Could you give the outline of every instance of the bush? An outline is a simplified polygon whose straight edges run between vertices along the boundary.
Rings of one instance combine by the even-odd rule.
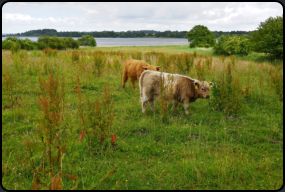
[[[20,40],[19,38],[18,42],[20,43],[21,47],[21,49],[32,50],[37,49],[36,44],[35,46],[35,42],[32,41],[27,38],[23,40]]]
[[[189,46],[191,48],[195,48],[195,44],[194,43],[190,43]]]
[[[16,43],[10,40],[4,39],[6,40],[2,41],[2,49],[6,49],[10,50],[12,46],[13,45]]]
[[[65,38],[60,38],[55,35],[56,36],[51,37],[47,36],[41,37],[38,38],[38,46],[40,49],[44,49],[45,47],[49,47],[53,49],[61,50],[65,50],[67,48],[79,48],[79,43],[71,37]]]
[[[243,36],[231,35],[226,35],[228,36],[221,35],[218,40],[218,42],[213,48],[214,53],[217,54],[222,55],[220,54],[229,55],[233,55],[231,54],[240,55],[246,55],[249,53],[249,49],[248,40],[247,38]]]
[[[95,46],[97,45],[95,40],[93,36],[87,35],[82,35],[82,37],[77,39],[79,40],[78,41],[81,46]]]
[[[44,49],[48,47],[48,46],[49,45],[44,42],[36,42],[35,44],[39,50],[40,50]]]
[[[73,39],[71,41],[71,48],[76,49],[78,49],[80,45],[79,42]]]

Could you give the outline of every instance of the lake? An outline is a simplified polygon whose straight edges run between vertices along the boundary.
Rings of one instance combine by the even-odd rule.
[[[99,46],[109,46],[113,45],[118,46],[144,46],[151,45],[149,46],[164,45],[185,45],[189,44],[188,41],[188,39],[172,38],[103,38],[95,37],[95,39],[98,47]],[[32,41],[37,41],[38,37],[16,37],[19,39],[23,39],[27,38],[31,40]],[[2,37],[2,41],[6,39],[6,37]],[[74,40],[78,39],[78,37],[73,37]]]

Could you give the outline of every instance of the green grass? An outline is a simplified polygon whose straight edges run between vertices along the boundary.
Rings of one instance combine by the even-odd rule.
[[[2,89],[2,186],[8,190],[18,189],[20,190],[31,189],[33,178],[32,169],[25,146],[23,144],[25,140],[37,141],[38,137],[35,132],[38,128],[38,123],[34,120],[42,115],[36,104],[37,95],[40,91],[38,78],[39,74],[47,80],[44,67],[46,61],[46,66],[60,76],[64,76],[66,81],[65,104],[64,112],[66,124],[62,131],[62,143],[67,145],[67,151],[62,160],[62,167],[64,171],[77,177],[78,184],[77,189],[83,190],[90,189],[113,189],[119,180],[119,190],[165,189],[211,189],[276,190],[281,188],[283,184],[283,102],[279,101],[275,91],[269,87],[270,78],[268,70],[275,67],[265,62],[263,63],[249,62],[237,58],[234,73],[239,76],[244,89],[249,75],[251,88],[251,98],[241,100],[243,104],[241,110],[233,116],[228,115],[221,111],[214,111],[209,104],[209,100],[198,99],[195,103],[191,103],[189,109],[190,115],[186,116],[182,105],[178,105],[175,111],[169,111],[166,120],[162,120],[160,114],[160,101],[155,101],[155,113],[147,106],[146,116],[142,114],[138,81],[135,85],[136,89],[132,87],[129,79],[124,90],[121,86],[124,60],[120,59],[122,65],[119,71],[111,70],[104,68],[100,77],[92,73],[93,57],[87,54],[100,50],[110,53],[107,57],[112,63],[112,58],[121,57],[111,52],[120,51],[128,56],[128,52],[140,52],[144,53],[154,51],[167,54],[197,51],[200,54],[211,54],[211,51],[205,51],[197,49],[190,49],[186,46],[144,46],[140,47],[106,47],[82,48],[86,55],[80,55],[83,64],[72,63],[71,56],[71,51],[59,51],[58,57],[47,57],[34,51],[28,53],[26,57],[17,60],[18,55],[11,55],[10,51],[2,51],[2,83],[4,73],[10,72],[15,82],[14,97],[21,97],[18,101],[19,105],[4,109],[8,105],[6,92]],[[109,82],[111,98],[114,102],[114,110],[116,114],[111,132],[117,135],[116,146],[109,145],[110,140],[102,142],[93,140],[90,152],[86,135],[80,143],[78,142],[82,128],[76,107],[77,99],[72,84],[78,74],[80,78],[82,93],[82,97],[85,103],[87,92],[92,102],[97,98],[101,99],[105,85]],[[212,70],[207,72],[206,81],[210,81],[225,70],[221,60],[214,56]],[[74,181],[63,175],[61,184],[63,189],[71,189],[76,185]],[[116,169],[115,173],[100,182],[101,178],[111,169]],[[259,85],[259,80],[261,73],[263,77],[262,95]],[[187,75],[195,78],[196,71],[195,66],[192,71]],[[43,158],[38,157],[34,159],[38,166]],[[154,55],[152,65],[156,64]],[[194,61],[201,59],[201,55]],[[168,109],[172,106],[169,102]],[[16,69],[15,61],[18,61]],[[228,57],[225,62],[229,61]]]
[[[213,52],[211,49],[207,50],[198,49],[194,48],[189,49],[188,45],[162,45],[158,46],[124,46],[104,47],[80,47],[80,50],[84,50],[93,51],[97,50],[106,51],[113,51],[132,52],[143,52],[141,53],[154,51],[158,52],[171,53],[192,52],[191,53],[195,51],[198,53],[207,54],[213,54]]]
[[[271,56],[272,55],[268,55],[264,53],[261,53],[251,52],[246,56],[240,56],[240,57],[242,60],[253,61],[261,63],[264,62],[269,62],[275,65],[278,63],[280,64],[283,60],[279,59],[276,59]]]

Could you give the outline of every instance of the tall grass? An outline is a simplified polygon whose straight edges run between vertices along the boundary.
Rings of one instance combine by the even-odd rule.
[[[231,57],[223,58],[203,54],[197,50],[196,55],[180,46],[162,47],[127,47],[99,48],[80,50],[78,60],[72,58],[72,50],[58,51],[56,56],[48,56],[42,51],[29,51],[13,54],[9,51],[2,51],[2,184],[5,189],[77,189],[81,190],[92,189],[129,189],[133,190],[144,189],[233,189],[279,189],[283,183],[283,98],[283,71],[283,64],[277,65],[266,62],[258,63],[235,57],[234,66]],[[200,80],[213,81],[214,85],[210,90],[210,100],[199,99],[190,104],[190,116],[185,116],[183,106],[179,104],[175,111],[169,111],[170,103],[166,94],[154,107],[160,113],[148,113],[142,117],[138,91],[131,88],[121,89],[121,74],[115,70],[121,71],[125,60],[133,54],[137,57],[137,52],[141,52],[143,60],[146,53],[149,57],[152,65],[163,66],[159,71],[173,73],[184,73],[180,69],[188,70],[184,75]],[[17,107],[7,108],[10,92],[13,96]],[[162,95],[168,92],[162,90]]]
[[[277,94],[280,101],[283,101],[283,63],[282,61],[281,65],[276,64],[278,65],[277,66],[274,70],[274,68],[271,68],[270,72],[269,70],[271,80],[270,84],[274,87],[276,94]]]
[[[242,93],[242,90],[240,81],[238,76],[237,75],[233,75],[233,65],[230,63],[228,63],[226,71],[226,73],[223,73],[216,79],[212,81],[215,81],[215,85],[212,89],[213,95],[215,98],[215,100],[211,100],[210,105],[213,108],[217,110],[221,110],[228,114],[237,114],[237,112],[241,109],[242,103],[241,97]]]

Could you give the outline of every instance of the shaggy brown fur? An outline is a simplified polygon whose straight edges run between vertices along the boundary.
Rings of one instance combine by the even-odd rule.
[[[152,66],[143,61],[139,60],[135,60],[135,59],[128,58],[125,63],[125,65],[123,73],[123,81],[122,88],[126,87],[125,86],[125,84],[129,77],[131,78],[131,82],[133,86],[134,90],[135,88],[135,84],[133,83],[137,80],[139,80],[139,78],[142,72],[146,70],[159,71],[159,68],[162,66]]]
[[[173,74],[151,71],[146,71],[142,73],[142,74],[139,80],[140,91],[141,95],[142,108],[142,112],[145,113],[146,109],[147,102],[149,102],[152,110],[154,110],[154,100],[160,96],[160,85],[163,75],[164,81],[164,85],[166,92],[165,96],[169,99],[173,100],[173,105],[172,109],[174,109],[177,105],[179,103],[183,104],[185,111],[186,115],[190,114],[189,113],[188,108],[190,102],[195,102],[196,99],[201,98],[207,99],[210,97],[209,93],[209,89],[214,83],[211,82],[209,83],[205,81],[201,82],[195,79],[192,79],[188,77],[177,74]]]

